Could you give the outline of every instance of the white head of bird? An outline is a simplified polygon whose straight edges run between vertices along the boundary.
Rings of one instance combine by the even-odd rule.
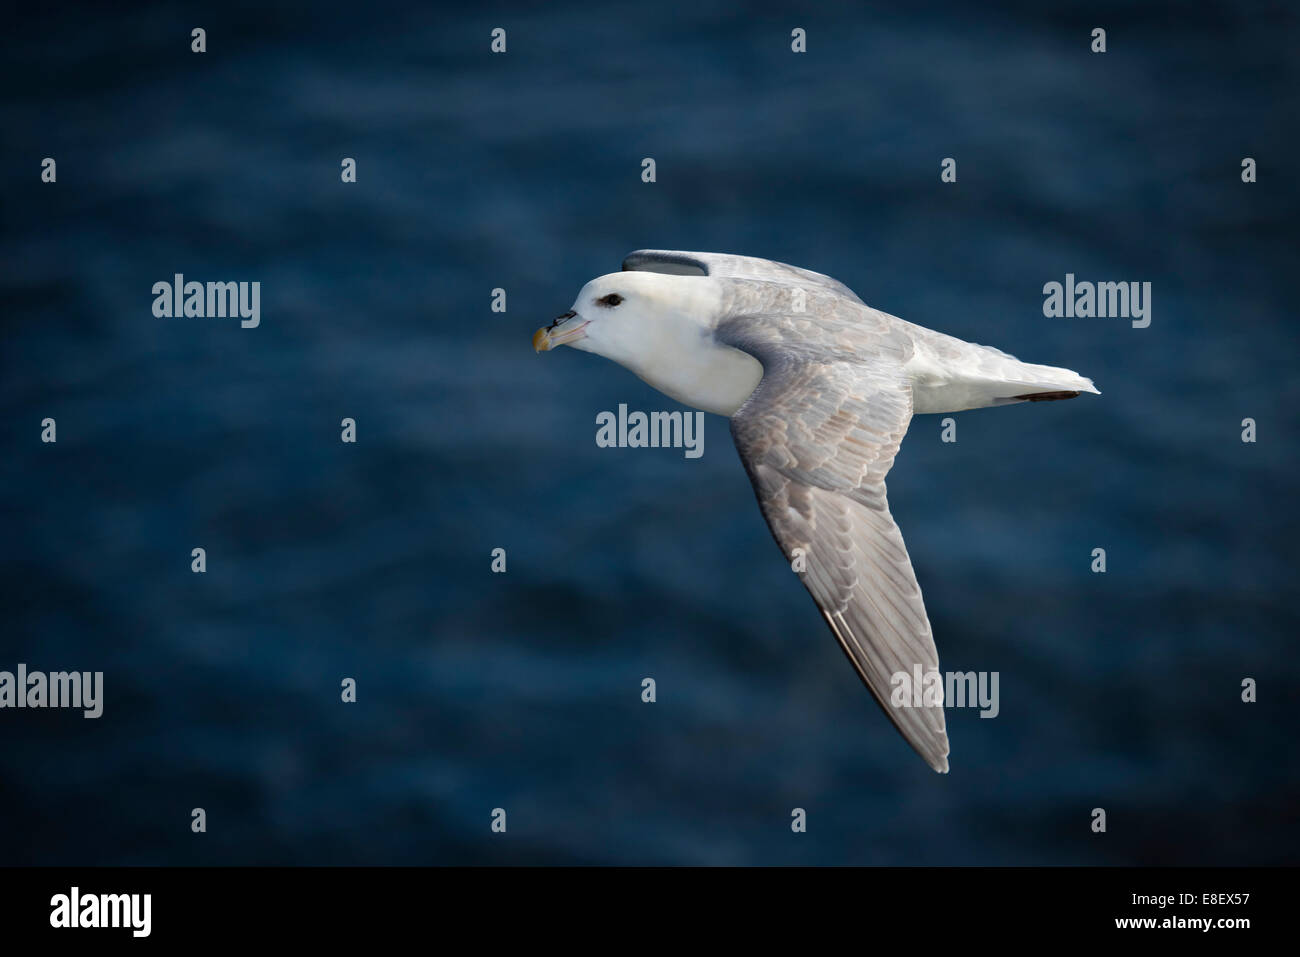
[[[563,345],[598,354],[620,364],[663,393],[693,407],[728,416],[747,398],[762,377],[762,367],[754,357],[714,340],[714,326],[721,309],[722,291],[717,283],[705,277],[627,271],[600,276],[584,285],[570,310],[533,334],[533,347],[540,353]]]

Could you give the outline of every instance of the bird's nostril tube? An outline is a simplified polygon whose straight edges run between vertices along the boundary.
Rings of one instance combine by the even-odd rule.
[[[570,310],[554,319],[549,328],[554,329],[560,322],[576,316],[576,311]]]

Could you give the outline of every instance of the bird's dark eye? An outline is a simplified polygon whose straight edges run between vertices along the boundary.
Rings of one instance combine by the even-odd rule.
[[[596,300],[596,304],[607,307],[613,307],[618,305],[623,301],[623,297],[616,293],[611,293]]]

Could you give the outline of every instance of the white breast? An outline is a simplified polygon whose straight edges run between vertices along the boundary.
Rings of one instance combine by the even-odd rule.
[[[646,361],[632,369],[638,376],[662,393],[684,404],[704,411],[729,417],[741,406],[757,386],[763,375],[762,365],[753,356],[731,347],[718,344],[709,336],[696,333],[689,343],[670,341],[659,343],[660,347],[649,353]]]

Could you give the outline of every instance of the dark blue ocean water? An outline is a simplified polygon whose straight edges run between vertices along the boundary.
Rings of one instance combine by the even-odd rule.
[[[1286,4],[745,5],[700,1],[669,11],[634,3],[428,9],[367,5],[84,8],[46,5],[6,24],[1,175],[0,585],[4,602],[0,668],[103,670],[104,715],[0,710],[0,863],[1296,863],[1298,846],[1295,463],[1300,385],[1295,344],[1297,25]],[[917,569],[945,669],[999,672],[1001,714],[949,711],[952,773],[935,776],[882,717],[769,538],[722,418],[708,418],[702,459],[670,449],[598,449],[598,411],[677,408],[615,364],[567,350],[534,356],[529,335],[636,247],[718,250],[776,258],[840,277],[872,305],[925,326],[1094,377],[1103,396],[958,414],[958,442],[942,444],[938,417],[917,417],[889,479],[890,500]],[[173,277],[261,282],[261,324],[153,317],[151,286]],[[1042,285],[1065,277],[1152,282],[1152,323],[1043,317]],[[808,810],[808,834],[790,833],[791,808]],[[340,183],[342,157],[358,159],[358,183]],[[958,160],[958,183],[939,183],[942,158]],[[1108,53],[1088,52],[1095,26],[1108,29]],[[208,53],[190,53],[192,27],[207,29]],[[341,418],[357,420],[358,443],[340,443]],[[808,53],[789,52],[793,27],[807,29]],[[507,54],[488,51],[495,26],[507,28]],[[39,182],[44,156],[57,159],[57,184]],[[343,677],[357,679],[358,703],[339,701]],[[1258,680],[1258,704],[1239,700],[1244,677]],[[1259,182],[1241,183],[1244,156],[1258,160]],[[42,418],[57,419],[57,444],[40,442]],[[190,833],[193,807],[207,810],[208,833]],[[207,549],[208,572],[190,573],[193,547]],[[494,807],[507,809],[507,834],[489,832]],[[644,676],[657,679],[658,703],[640,702]],[[489,571],[495,547],[507,548],[508,572]],[[1257,420],[1258,442],[1240,441],[1242,418]],[[1094,807],[1108,810],[1106,834],[1089,829]],[[1095,547],[1107,549],[1108,572],[1089,571]],[[657,183],[640,181],[645,156],[657,159]]]

